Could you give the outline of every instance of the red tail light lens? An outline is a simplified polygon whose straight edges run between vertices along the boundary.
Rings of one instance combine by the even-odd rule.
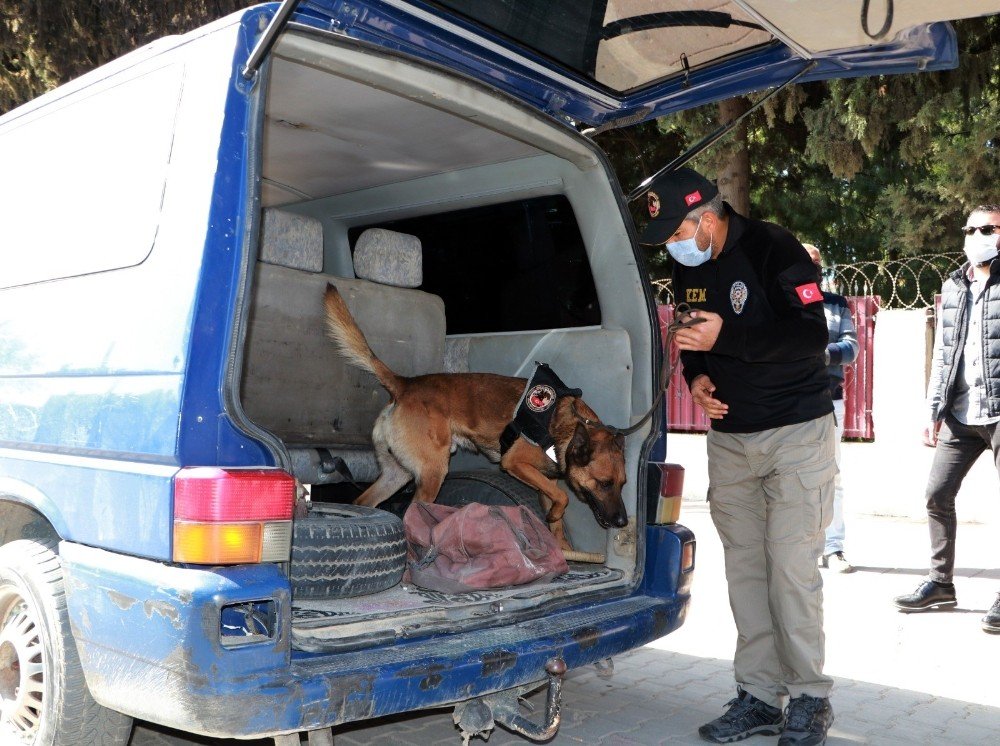
[[[287,473],[276,470],[229,470],[207,467],[183,469],[174,479],[174,517],[178,520],[217,522],[291,520],[295,494],[295,479]]]

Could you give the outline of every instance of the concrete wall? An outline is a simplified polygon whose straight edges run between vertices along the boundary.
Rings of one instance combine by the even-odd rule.
[[[882,310],[876,316],[873,406],[875,440],[871,443],[842,443],[841,467],[846,512],[905,517],[921,520],[925,517],[924,491],[934,451],[922,444],[921,433],[926,424],[925,393],[925,312],[921,310]],[[1000,483],[991,452],[987,451],[974,465],[965,480],[957,498],[959,520],[965,522],[1000,523]],[[670,434],[667,443],[667,460],[686,466],[684,499],[704,500],[707,492],[705,436]]]

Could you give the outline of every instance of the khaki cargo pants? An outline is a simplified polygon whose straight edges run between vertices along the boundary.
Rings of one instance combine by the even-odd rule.
[[[832,414],[803,423],[744,435],[708,431],[709,493],[711,516],[723,543],[730,602],[738,632],[734,663],[736,684],[771,706],[781,706],[782,695],[827,697],[833,680],[823,674],[825,638],[823,629],[822,580],[816,564],[825,542],[824,532],[832,517],[834,480],[837,470],[835,458],[834,418]]]

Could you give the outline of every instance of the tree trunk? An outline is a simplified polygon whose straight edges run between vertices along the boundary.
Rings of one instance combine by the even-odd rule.
[[[730,145],[735,147],[732,157],[721,167],[717,176],[717,184],[723,199],[730,203],[738,213],[749,216],[750,212],[749,190],[750,186],[750,168],[748,144],[748,130],[745,121],[726,136],[731,140]],[[749,102],[746,97],[738,96],[718,102],[720,124],[729,122],[743,114],[749,109]]]

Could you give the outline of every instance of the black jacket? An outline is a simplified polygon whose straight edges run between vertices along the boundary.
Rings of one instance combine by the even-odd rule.
[[[941,317],[938,322],[930,381],[928,385],[928,402],[933,420],[941,420],[951,411],[955,396],[955,382],[964,350],[969,323],[967,317],[967,304],[970,282],[968,278],[969,264],[965,263],[961,268],[950,275],[942,287]],[[982,308],[983,318],[981,323],[984,384],[988,402],[988,417],[1000,416],[1000,261],[994,261],[984,294]]]
[[[727,203],[729,226],[725,245],[719,256],[694,269],[676,264],[673,277],[674,301],[720,314],[724,322],[718,339],[710,352],[683,352],[681,357],[688,386],[698,375],[707,374],[716,387],[715,397],[730,407],[724,418],[711,421],[712,428],[722,432],[749,433],[807,421],[833,412],[827,371],[824,358],[828,335],[817,269],[800,243],[786,230],[776,225],[739,216]]]

